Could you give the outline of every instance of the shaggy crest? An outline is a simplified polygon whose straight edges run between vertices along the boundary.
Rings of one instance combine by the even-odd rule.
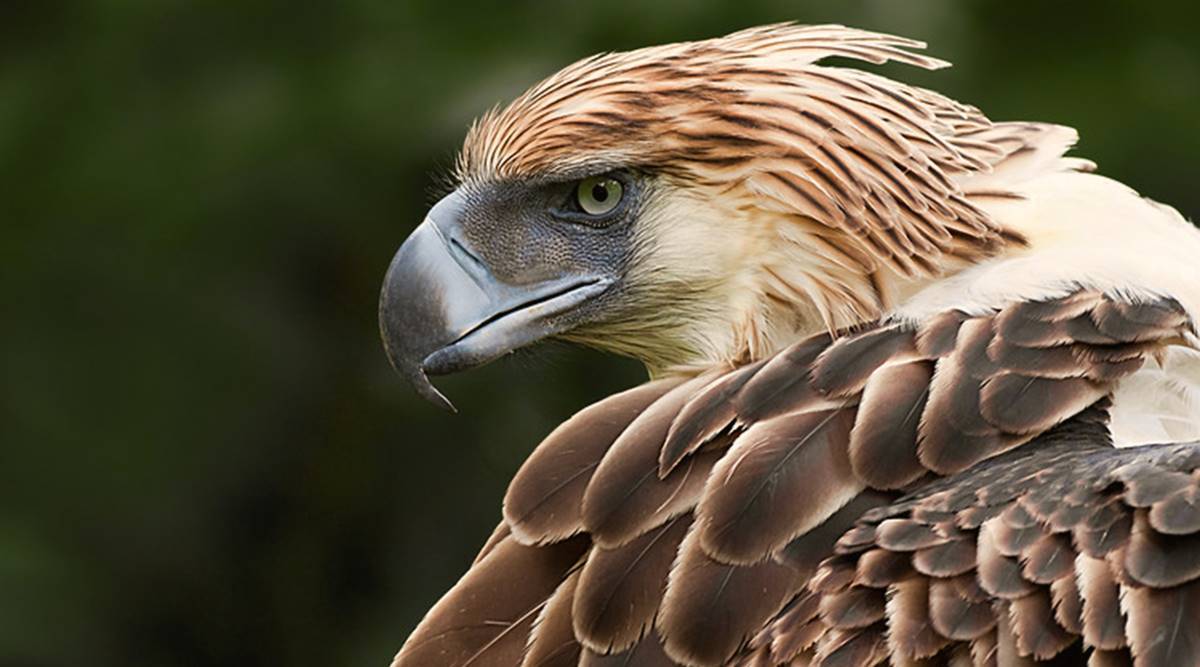
[[[616,167],[640,167],[688,187],[704,187],[724,197],[735,196],[740,205],[783,216],[831,243],[820,249],[861,274],[875,271],[880,260],[902,275],[937,275],[943,253],[983,256],[996,250],[1004,236],[996,224],[972,202],[956,178],[986,172],[1020,145],[1014,126],[995,126],[977,110],[932,92],[861,71],[816,65],[823,58],[837,56],[877,63],[896,61],[928,69],[946,67],[946,62],[910,52],[925,45],[914,40],[842,27],[780,24],[747,29],[724,37],[593,56],[569,66],[530,89],[505,108],[488,113],[472,126],[458,161],[457,174],[463,182],[569,177]]]

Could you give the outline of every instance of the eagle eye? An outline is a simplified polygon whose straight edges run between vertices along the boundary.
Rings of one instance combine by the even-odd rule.
[[[580,210],[591,216],[601,216],[612,212],[620,203],[624,194],[624,187],[621,182],[610,176],[598,176],[586,178],[580,181],[576,188],[576,200]]]

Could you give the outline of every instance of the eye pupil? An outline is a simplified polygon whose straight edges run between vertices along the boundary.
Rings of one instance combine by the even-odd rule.
[[[610,177],[592,177],[583,180],[578,183],[575,196],[577,205],[584,213],[594,216],[603,216],[615,210],[620,203],[624,194],[622,182]]]

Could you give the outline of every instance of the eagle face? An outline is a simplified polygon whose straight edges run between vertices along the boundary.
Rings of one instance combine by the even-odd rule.
[[[426,376],[454,373],[480,365],[539,340],[555,337],[637,358],[655,370],[684,363],[698,351],[688,340],[705,335],[697,322],[709,314],[714,321],[725,315],[718,293],[725,287],[746,239],[726,239],[726,244],[700,241],[697,234],[713,234],[705,216],[712,213],[650,169],[602,164],[549,178],[513,179],[465,182],[431,208],[425,220],[398,250],[386,275],[380,301],[381,331],[390,362],[427,399],[449,408],[448,402],[429,382]]]
[[[739,265],[756,236],[739,227],[704,190],[675,182],[656,168],[596,156],[565,172],[537,173],[522,178],[471,175],[432,208],[423,222],[397,252],[386,275],[380,301],[380,322],[385,348],[394,367],[427,399],[452,408],[426,377],[466,370],[543,339],[554,337],[640,359],[654,372],[686,364],[704,353],[703,340],[719,339],[729,313],[727,294],[734,294]]]
[[[380,302],[380,320],[385,348],[394,367],[411,381],[420,393],[435,402],[450,405],[427,381],[426,374],[450,373],[480,365],[523,346],[596,320],[609,302],[619,298],[619,281],[625,270],[638,190],[636,181],[624,173],[573,181],[466,183],[438,202],[398,251],[386,275]]]
[[[836,54],[877,63],[894,60],[930,69],[945,63],[908,52],[920,42],[840,28],[778,25],[753,28],[721,38],[598,55],[572,64],[531,88],[507,106],[487,113],[469,129],[457,166],[458,188],[437,204],[397,253],[386,276],[380,303],[381,331],[391,363],[426,397],[449,408],[426,376],[465,370],[547,337],[556,337],[639,359],[653,376],[758,360],[811,333],[854,326],[879,317],[899,293],[1001,249],[1014,239],[963,194],[958,178],[983,170],[1006,154],[1004,146],[978,137],[990,124],[975,108],[865,72],[838,73],[817,64],[832,39],[846,41]]]

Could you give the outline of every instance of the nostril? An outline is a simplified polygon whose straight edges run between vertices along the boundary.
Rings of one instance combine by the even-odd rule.
[[[456,238],[452,236],[449,240],[451,248],[460,259],[465,258],[470,262],[481,268],[486,268],[482,260],[472,252],[461,242]]]

